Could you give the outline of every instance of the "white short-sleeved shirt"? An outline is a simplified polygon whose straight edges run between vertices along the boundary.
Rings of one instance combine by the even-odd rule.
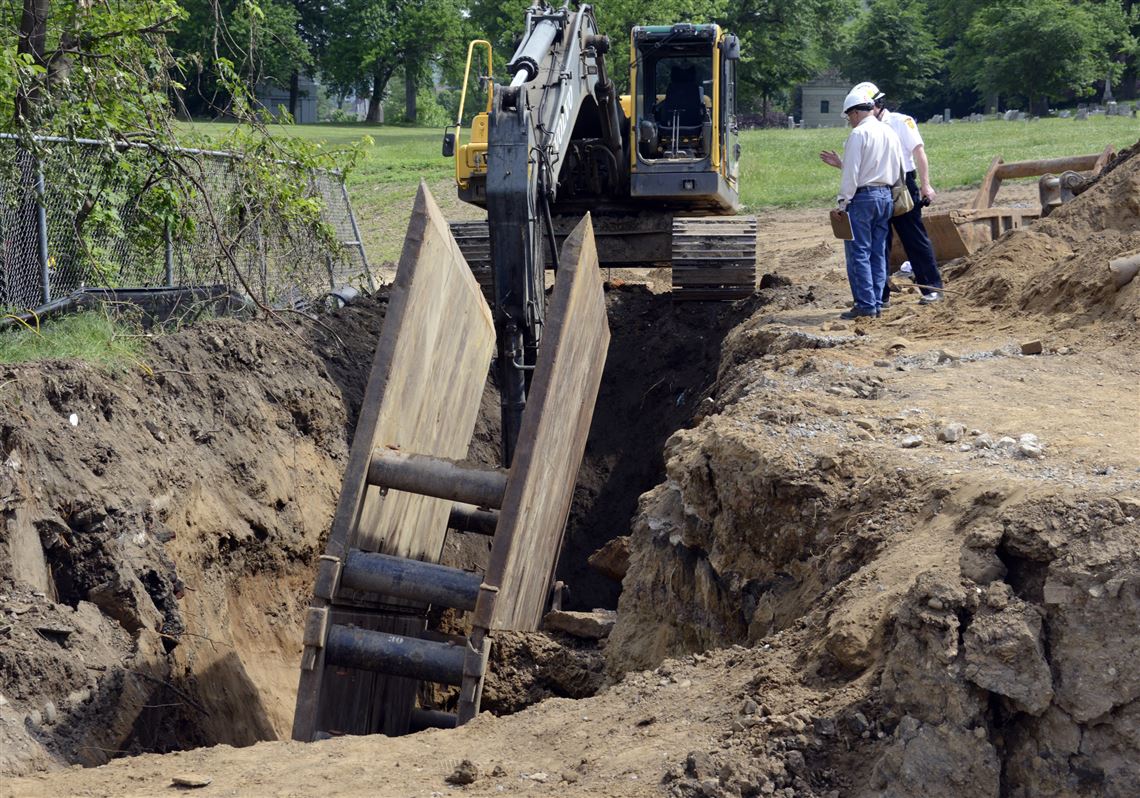
[[[904,168],[907,172],[916,170],[913,154],[915,147],[924,144],[922,137],[918,130],[915,120],[910,115],[884,110],[880,120],[894,130],[902,145]]]
[[[841,183],[838,199],[841,203],[852,200],[857,188],[870,185],[891,186],[898,178],[902,155],[898,138],[889,127],[883,124],[872,115],[868,115],[850,133],[844,147]]]

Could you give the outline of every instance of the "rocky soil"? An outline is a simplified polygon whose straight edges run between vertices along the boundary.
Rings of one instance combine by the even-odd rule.
[[[0,795],[156,795],[184,774],[211,783],[195,792],[210,795],[346,795],[1001,796],[1131,796],[1140,780],[1140,357],[1140,279],[1117,290],[1107,278],[1106,260],[1140,250],[1140,158],[1133,155],[1065,208],[946,268],[948,301],[926,308],[904,292],[880,321],[841,323],[837,313],[848,301],[840,251],[817,210],[763,214],[760,261],[765,280],[753,299],[730,306],[678,305],[637,285],[609,292],[614,341],[561,564],[576,609],[617,608],[616,625],[599,644],[557,634],[504,637],[495,656],[485,714],[463,729],[398,738],[342,738],[309,745],[263,741],[287,737],[300,644],[298,623],[333,502],[384,300],[380,296],[299,329],[294,322],[215,322],[153,339],[145,365],[109,375],[77,364],[43,364],[0,371],[0,510],[8,556],[0,560],[0,773]],[[473,452],[490,458],[495,434],[491,398]],[[479,545],[455,538],[451,556],[477,566]],[[1003,188],[1003,196],[1030,203],[1035,186]]]

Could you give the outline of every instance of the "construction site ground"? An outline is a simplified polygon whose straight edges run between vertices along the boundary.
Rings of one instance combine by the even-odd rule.
[[[1126,157],[1094,187],[1052,216],[945,268],[946,301],[927,307],[905,289],[878,321],[840,321],[850,301],[840,243],[831,237],[824,208],[759,213],[758,293],[735,304],[672,304],[665,274],[611,274],[607,297],[613,340],[560,565],[575,610],[617,609],[614,630],[599,644],[560,634],[505,635],[494,653],[481,716],[465,727],[398,738],[346,737],[310,744],[288,742],[300,651],[300,622],[334,503],[385,300],[383,292],[307,325],[296,320],[210,321],[152,339],[145,366],[107,373],[79,363],[41,363],[0,369],[0,510],[8,553],[0,568],[0,796],[156,796],[181,788],[202,796],[658,796],[1134,796],[1140,773],[1140,278],[1116,290],[1106,262],[1140,249],[1140,157]],[[494,458],[497,403],[488,393],[472,456]],[[478,566],[485,540],[455,535],[447,547],[451,562]],[[585,566],[587,556],[610,542],[622,583]],[[1033,205],[1036,184],[1005,185],[1001,202]],[[969,192],[941,195],[938,206],[966,205]]]

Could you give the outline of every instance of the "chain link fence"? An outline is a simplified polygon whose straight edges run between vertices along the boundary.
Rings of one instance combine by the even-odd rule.
[[[116,149],[102,141],[37,138],[35,155],[14,137],[0,135],[0,308],[27,311],[87,288],[120,289],[185,288],[220,285],[269,307],[303,307],[330,291],[346,286],[375,287],[342,176],[334,172],[308,171],[303,195],[320,201],[322,218],[332,238],[305,224],[291,224],[274,214],[256,209],[256,187],[244,187],[249,178],[238,157],[230,153],[185,149],[158,153],[143,145]],[[177,159],[177,168],[192,186],[176,209],[177,223],[156,221],[162,215],[153,213],[160,173],[155,164]],[[149,172],[156,180],[139,180]]]

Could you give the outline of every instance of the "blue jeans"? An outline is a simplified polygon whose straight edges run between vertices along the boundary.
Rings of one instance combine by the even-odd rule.
[[[886,241],[893,205],[889,186],[873,186],[859,189],[846,207],[854,239],[845,243],[847,273],[856,312],[874,314],[880,310],[883,291],[887,278]]]

